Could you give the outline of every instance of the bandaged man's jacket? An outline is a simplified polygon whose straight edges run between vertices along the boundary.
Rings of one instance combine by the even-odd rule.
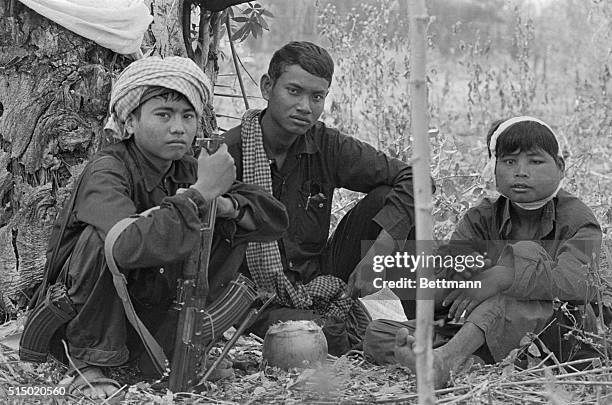
[[[537,332],[546,326],[555,309],[565,301],[578,305],[594,301],[597,289],[592,282],[601,247],[602,235],[600,226],[593,213],[581,200],[562,189],[557,195],[543,207],[542,215],[531,240],[512,240],[513,228],[519,226],[511,220],[509,199],[502,196],[496,199],[487,199],[469,210],[458,224],[452,238],[454,242],[469,241],[479,253],[486,253],[493,263],[514,268],[514,280],[510,288],[501,294],[486,301],[467,318],[481,327],[485,333],[487,344],[495,360],[499,361],[518,345],[525,332]],[[588,304],[582,308],[587,311],[587,321],[594,314]]]

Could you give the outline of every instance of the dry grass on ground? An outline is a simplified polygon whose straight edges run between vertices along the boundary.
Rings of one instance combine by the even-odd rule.
[[[415,377],[404,367],[380,367],[367,362],[359,351],[337,359],[330,359],[319,369],[298,369],[288,372],[261,366],[261,342],[250,337],[241,337],[231,354],[235,362],[236,378],[208,385],[208,390],[199,394],[175,395],[163,388],[155,386],[154,381],[143,382],[130,368],[113,369],[112,376],[125,385],[128,392],[123,404],[171,404],[176,403],[219,404],[332,404],[417,403]],[[605,360],[595,360],[586,371],[577,371],[578,362],[552,365],[540,360],[530,359],[526,369],[521,369],[508,362],[492,366],[473,365],[470,369],[454,378],[452,387],[437,391],[438,402],[442,404],[488,404],[505,403],[528,404],[597,404],[612,403],[612,365]],[[0,350],[0,403],[54,403],[51,399],[40,397],[8,397],[8,387],[25,386],[55,386],[65,371],[65,366],[50,362],[40,365],[20,362],[14,349],[1,345]],[[59,403],[74,403],[87,404],[96,402],[74,395],[65,395]]]
[[[417,404],[416,379],[407,368],[397,366],[385,367],[373,365],[365,360],[362,353],[355,351],[339,358],[329,357],[325,365],[317,369],[295,369],[289,372],[262,366],[262,347],[260,338],[242,336],[230,353],[234,362],[235,378],[207,384],[207,390],[199,394],[175,395],[164,388],[164,382],[146,381],[133,370],[127,367],[112,369],[111,376],[124,385],[127,395],[122,404],[288,404]],[[581,339],[590,341],[602,353],[599,359],[559,363],[536,338],[525,339],[523,347],[514,351],[505,361],[495,365],[472,365],[453,378],[451,387],[436,391],[438,404],[593,404],[612,404],[612,363],[604,353],[612,353],[612,336],[607,328],[600,328],[603,332],[598,335],[582,335]],[[55,402],[50,398],[8,396],[10,387],[39,386],[56,387],[66,371],[66,367],[58,363],[33,364],[19,361],[15,339],[9,338],[21,329],[19,320],[0,325],[0,404],[35,404],[68,403],[89,404],[100,403],[75,395],[67,395]],[[612,253],[606,240],[602,256],[600,274],[608,276],[611,272]],[[598,280],[599,290],[605,296],[609,294],[612,284],[605,277]]]

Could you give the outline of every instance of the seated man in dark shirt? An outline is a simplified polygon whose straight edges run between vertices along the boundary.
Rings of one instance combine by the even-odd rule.
[[[482,266],[472,272],[457,272],[453,269],[437,274],[442,279],[470,280],[473,288],[439,289],[435,291],[437,310],[451,319],[459,320],[465,312],[465,323],[459,328],[451,324],[436,328],[434,356],[435,384],[440,388],[448,384],[450,372],[457,369],[473,354],[488,362],[499,362],[520,345],[526,333],[535,333],[561,363],[596,353],[573,336],[563,337],[571,330],[566,326],[594,331],[594,314],[590,304],[595,298],[596,288],[589,283],[589,272],[597,266],[602,238],[601,228],[592,211],[579,199],[561,188],[565,165],[556,135],[548,125],[532,117],[516,117],[493,124],[487,136],[489,162],[484,172],[493,180],[500,197],[487,198],[478,205],[468,210],[455,229],[449,245],[473,245],[480,254],[486,254],[493,266]],[[403,323],[387,320],[376,320],[369,325],[364,342],[364,354],[378,364],[401,363],[416,372],[413,332],[415,328],[414,320]],[[563,300],[577,306],[573,315],[566,306],[561,309]]]
[[[310,42],[290,42],[273,55],[268,71],[261,79],[260,88],[267,105],[265,111],[249,110],[243,116],[241,125],[228,131],[224,138],[236,163],[238,180],[262,186],[286,206],[290,220],[289,229],[277,243],[250,243],[246,256],[245,269],[259,286],[277,293],[276,305],[265,312],[252,330],[262,336],[271,324],[278,321],[309,319],[324,322],[330,353],[342,354],[363,335],[364,313],[352,298],[375,291],[368,273],[372,271],[372,256],[392,254],[405,241],[413,227],[414,205],[411,167],[399,160],[391,158],[367,144],[329,127],[319,121],[333,76],[334,64],[327,51]],[[333,196],[335,188],[343,188],[368,194],[341,219],[332,237],[328,240]]]
[[[127,287],[137,315],[154,336],[159,330],[176,295],[176,283],[189,256],[200,248],[200,231],[213,199],[217,201],[217,218],[211,258],[210,297],[214,297],[237,273],[246,249],[246,242],[276,240],[288,225],[286,210],[280,203],[257,186],[235,183],[235,165],[224,144],[210,156],[204,148],[196,160],[189,151],[200,126],[200,118],[211,97],[211,83],[191,59],[175,57],[161,59],[152,57],[139,60],[128,66],[118,78],[111,91],[110,118],[105,129],[122,141],[100,151],[85,168],[73,193],[73,201],[67,205],[52,232],[45,278],[48,283],[64,283],[77,314],[66,324],[64,337],[67,342],[69,355],[79,372],[74,374],[71,388],[78,387],[87,395],[105,398],[116,393],[118,383],[105,377],[101,367],[122,365],[142,351],[142,344],[126,318],[126,312],[113,283],[113,278],[105,261],[104,244],[110,229],[119,221],[154,207],[160,207],[129,224],[117,238],[112,253],[119,270],[127,280]]]

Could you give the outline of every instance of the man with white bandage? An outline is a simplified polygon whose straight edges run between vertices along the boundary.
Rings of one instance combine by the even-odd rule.
[[[110,118],[105,130],[121,141],[100,151],[85,168],[75,190],[73,204],[67,204],[52,233],[48,258],[55,257],[47,267],[46,284],[63,283],[77,314],[57,337],[66,340],[68,353],[78,373],[74,372],[70,391],[79,388],[88,396],[105,398],[116,393],[119,384],[105,376],[102,367],[119,366],[142,354],[142,342],[128,321],[105,260],[104,242],[110,229],[119,221],[154,207],[159,208],[131,223],[117,238],[112,253],[120,271],[127,281],[127,288],[136,313],[151,334],[174,332],[160,329],[176,294],[176,286],[184,261],[200,247],[200,230],[213,199],[217,200],[217,217],[209,277],[211,299],[232,279],[244,257],[247,242],[276,240],[288,226],[285,207],[257,186],[235,183],[235,165],[224,144],[210,156],[204,148],[197,160],[191,153],[192,142],[201,128],[200,119],[211,98],[211,84],[199,67],[190,59],[177,57],[163,59],[151,57],[135,61],[123,71],[113,86],[109,110]]]
[[[487,135],[489,163],[485,169],[500,195],[496,198],[488,198],[469,210],[458,224],[449,244],[471,245],[470,250],[487,256],[493,266],[470,272],[458,272],[452,269],[440,269],[437,277],[449,279],[469,279],[481,282],[482,287],[436,291],[436,311],[455,321],[466,318],[463,324],[437,326],[434,341],[435,384],[439,389],[448,383],[451,371],[456,371],[474,354],[486,362],[499,362],[520,345],[526,333],[540,333],[539,338],[560,362],[596,355],[592,348],[573,337],[563,338],[570,328],[593,330],[593,311],[590,304],[594,299],[596,290],[588,281],[589,268],[596,266],[601,246],[602,232],[593,212],[580,200],[561,188],[565,165],[557,137],[549,126],[536,118],[522,116],[494,123]],[[416,372],[413,344],[414,321],[403,323],[377,319],[368,326],[364,343],[364,353],[377,364],[401,363]]]

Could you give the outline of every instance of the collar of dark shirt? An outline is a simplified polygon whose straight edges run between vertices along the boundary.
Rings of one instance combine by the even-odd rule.
[[[538,234],[541,237],[548,235],[553,229],[556,216],[556,212],[555,203],[558,197],[555,197],[546,204],[543,208]],[[500,239],[508,239],[512,229],[512,222],[510,212],[510,206],[511,202],[507,197],[500,196],[498,201],[503,204],[502,215],[500,223],[499,233]]]
[[[322,126],[320,122],[318,122],[312,127],[302,136],[297,137],[295,142],[291,146],[288,151],[288,155],[312,154],[317,153],[319,149],[314,139],[314,135],[320,128]],[[260,127],[263,134],[263,128],[261,125],[263,116],[264,116],[266,109],[265,109],[260,112],[258,119]]]
[[[180,184],[193,183],[193,179],[191,173],[187,167],[187,159],[194,159],[189,151],[182,159],[173,162],[168,171],[165,171],[144,155],[136,146],[134,142],[128,141],[127,146],[133,153],[132,154],[135,158],[136,164],[140,172],[139,174],[144,180],[146,191],[150,192],[156,187],[161,184],[163,185],[164,178],[170,178],[176,184]]]

